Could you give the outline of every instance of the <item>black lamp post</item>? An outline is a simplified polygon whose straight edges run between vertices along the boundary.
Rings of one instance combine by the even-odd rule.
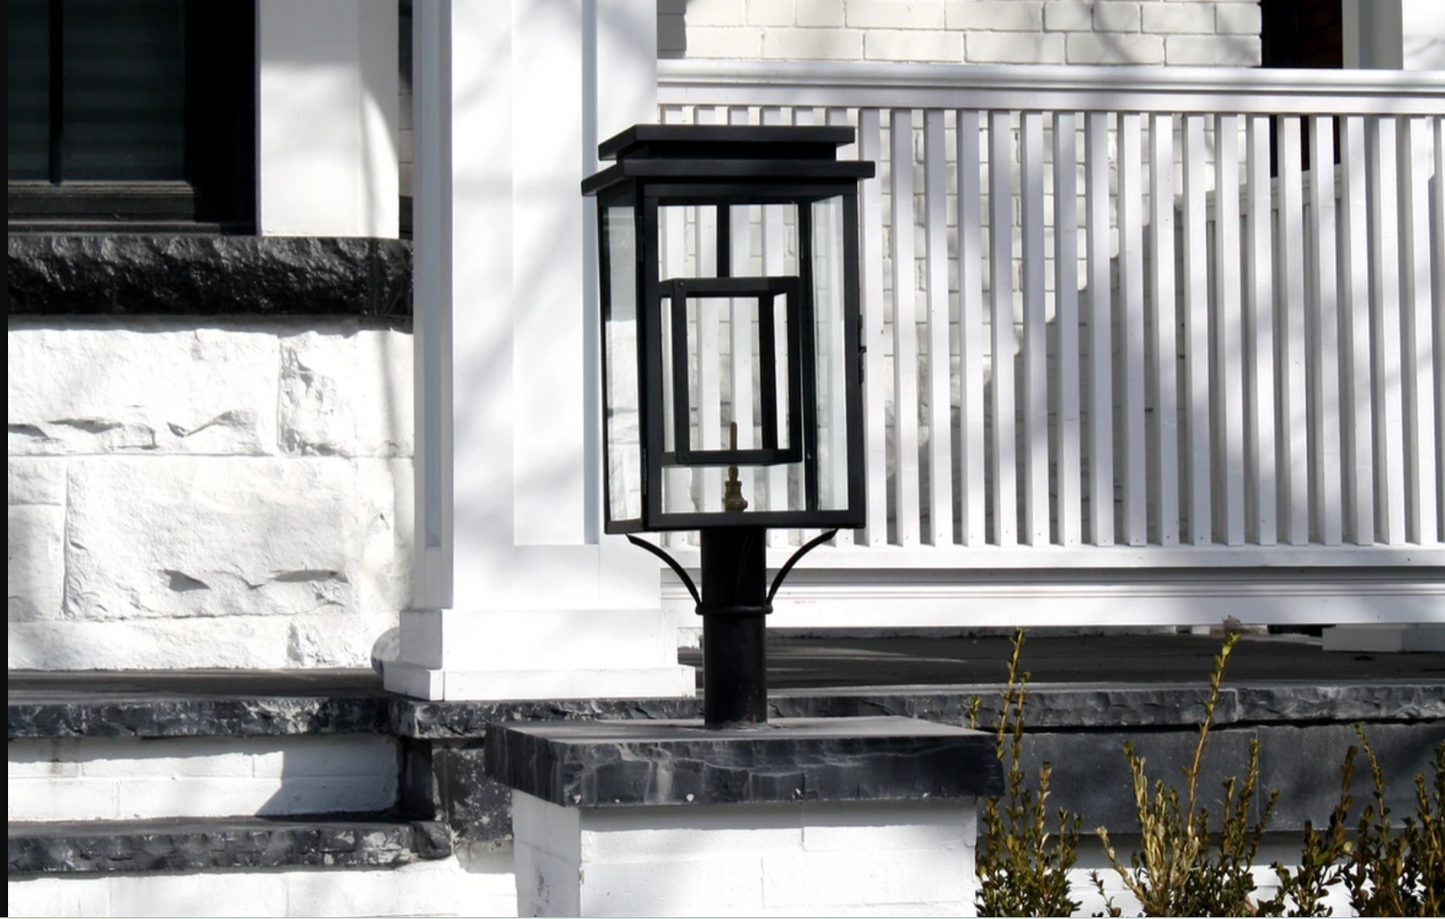
[[[583,181],[583,194],[598,198],[603,361],[606,532],[624,534],[668,563],[690,589],[704,622],[704,719],[708,727],[766,722],[764,621],[781,581],[800,557],[842,528],[863,526],[862,355],[858,268],[858,180],[874,175],[872,162],[836,160],[836,148],[854,141],[851,127],[635,126],[599,145],[599,156],[615,163]],[[702,592],[673,558],[635,533],[700,530]],[[769,585],[766,576],[766,529],[771,527],[828,529],[798,550]],[[771,257],[733,249],[733,240],[766,234]]]

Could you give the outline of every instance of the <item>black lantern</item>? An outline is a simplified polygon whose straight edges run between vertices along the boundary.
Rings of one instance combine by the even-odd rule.
[[[700,595],[679,565],[655,546],[633,539],[671,564],[693,591],[705,620],[705,705],[709,723],[766,720],[761,678],[762,621],[783,573],[818,540],[800,549],[767,590],[764,551],[766,528],[855,528],[864,525],[861,327],[858,268],[858,181],[874,174],[873,162],[837,159],[837,149],[854,141],[852,128],[637,125],[599,145],[599,157],[616,162],[582,182],[583,193],[597,198],[599,220],[606,530],[610,533],[701,530],[703,588]],[[755,644],[756,680],[741,674],[743,700],[722,711],[714,694],[739,694],[713,684],[716,669],[736,669]],[[715,669],[721,618],[744,621],[745,648]]]

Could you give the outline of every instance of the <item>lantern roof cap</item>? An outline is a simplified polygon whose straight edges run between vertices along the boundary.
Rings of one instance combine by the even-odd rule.
[[[597,149],[601,160],[653,159],[760,160],[835,160],[837,148],[854,142],[854,129],[846,126],[749,126],[727,125],[660,125],[642,124],[633,126],[601,143]]]
[[[875,175],[874,162],[837,158],[837,148],[855,142],[853,128],[841,126],[643,125],[633,126],[599,145],[599,158],[616,162],[582,181],[582,193],[591,197],[627,181],[712,183],[721,189],[728,183],[822,186],[852,184]]]

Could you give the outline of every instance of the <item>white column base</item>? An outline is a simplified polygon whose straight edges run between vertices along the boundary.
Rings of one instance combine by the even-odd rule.
[[[695,668],[680,665],[654,668],[493,671],[427,669],[403,662],[388,662],[385,666],[384,686],[389,691],[421,699],[461,701],[497,700],[544,700],[553,699],[695,697]]]
[[[391,691],[428,700],[499,700],[589,698],[693,697],[696,693],[695,668],[678,665],[674,628],[669,616],[659,608],[641,609],[577,609],[404,611],[401,615],[399,658],[384,664],[384,686]]]
[[[563,808],[516,790],[513,795],[514,850],[519,916],[634,916],[975,915],[976,799],[834,803],[586,808]]]
[[[1327,627],[1322,631],[1323,651],[1348,651],[1373,653],[1426,652],[1445,652],[1445,624],[1439,625],[1352,625]]]

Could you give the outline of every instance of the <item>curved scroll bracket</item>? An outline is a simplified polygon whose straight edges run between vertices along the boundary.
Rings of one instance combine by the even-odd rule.
[[[834,529],[825,532],[806,543],[795,552],[777,573],[768,592],[767,599],[770,605],[785,578],[796,564],[804,556],[818,546],[831,539],[837,534],[838,530]]]
[[[629,534],[625,537],[634,545],[646,550],[662,560],[679,577],[686,587],[694,600],[695,604],[701,604],[699,592],[693,580],[684,568],[671,556],[659,547],[634,535]]]

